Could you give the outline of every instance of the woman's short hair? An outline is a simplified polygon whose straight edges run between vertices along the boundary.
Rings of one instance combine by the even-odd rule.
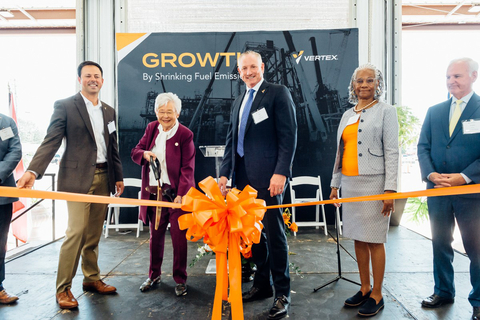
[[[181,101],[177,95],[173,93],[169,92],[165,93],[162,93],[158,95],[155,101],[155,112],[159,112],[158,111],[159,108],[165,105],[169,102],[173,102],[176,110],[177,114],[180,114],[182,106]]]
[[[358,104],[358,98],[355,92],[354,82],[356,78],[357,73],[361,70],[370,70],[374,71],[375,77],[378,82],[378,86],[375,90],[374,99],[378,100],[382,97],[386,90],[384,81],[383,76],[380,70],[376,68],[373,64],[368,63],[362,65],[355,69],[352,75],[349,85],[348,89],[349,93],[348,101],[352,104]]]

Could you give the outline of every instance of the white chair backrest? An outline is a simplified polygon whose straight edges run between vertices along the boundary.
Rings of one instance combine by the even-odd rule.
[[[124,186],[127,187],[137,187],[141,188],[142,184],[142,183],[141,179],[135,178],[124,178]]]
[[[292,178],[290,182],[292,186],[301,185],[317,185],[317,186],[321,185],[321,183],[320,176],[316,177],[306,176],[298,176],[300,177],[296,177]]]
[[[295,193],[293,189],[294,186],[305,185],[310,185],[317,186],[318,188],[318,193],[321,201],[323,198],[321,186],[321,180],[320,176],[315,177],[309,176],[299,176],[291,179],[290,183],[290,190],[295,197]]]

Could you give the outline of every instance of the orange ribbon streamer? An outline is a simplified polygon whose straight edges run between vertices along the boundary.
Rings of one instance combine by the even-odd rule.
[[[119,204],[124,204],[150,206],[156,206],[170,208],[181,208],[180,204],[162,201],[146,200],[100,196],[63,192],[53,191],[46,191],[25,189],[21,189],[14,187],[0,187],[0,197],[42,198],[47,199],[94,203],[101,203],[108,204],[112,203]],[[269,206],[265,209],[271,209],[293,207],[307,206],[340,203],[383,200],[390,199],[400,199],[414,197],[425,197],[444,196],[468,194],[480,193],[480,184],[472,184],[459,186],[430,189],[417,191],[382,194],[358,197],[346,198],[341,198],[333,200],[325,200],[321,201],[292,204],[286,204]]]
[[[230,300],[233,320],[243,319],[243,309],[241,287],[241,262],[240,254],[249,255],[253,243],[259,243],[263,225],[261,221],[267,209],[366,201],[373,201],[414,197],[432,197],[480,193],[480,184],[441,188],[399,193],[393,193],[293,204],[285,204],[266,207],[264,200],[256,199],[257,191],[248,185],[242,192],[234,188],[227,195],[225,201],[216,182],[211,176],[199,183],[199,187],[206,193],[204,194],[192,187],[182,200],[182,205],[169,202],[100,196],[61,192],[31,190],[12,187],[0,187],[0,197],[9,197],[38,198],[95,203],[111,203],[178,208],[191,213],[182,215],[179,219],[180,229],[187,229],[187,240],[196,241],[203,238],[205,243],[209,245],[216,254],[217,280],[212,319],[221,320],[222,300]],[[227,250],[228,252],[228,265],[230,273],[227,272]],[[228,296],[228,286],[230,282],[230,296]]]
[[[424,197],[447,196],[480,193],[480,184],[474,184],[470,185],[466,185],[451,187],[437,188],[417,191],[383,194],[346,198],[341,198],[333,200],[329,200],[291,204],[287,204],[268,206],[265,209],[271,209],[293,207],[309,206],[327,204],[344,203],[368,201],[374,201],[392,199],[398,199],[418,197]]]
[[[154,206],[172,208],[181,208],[180,204],[162,201],[145,200],[114,197],[81,194],[65,192],[24,189],[20,189],[15,187],[0,187],[0,196],[3,197],[38,198],[57,200],[62,200],[78,202],[112,204],[123,204],[149,206]]]
[[[182,198],[182,210],[193,213],[182,215],[179,219],[179,226],[182,230],[187,229],[187,239],[194,241],[201,239],[216,253],[216,286],[212,316],[213,320],[221,320],[222,312],[222,300],[227,300],[231,303],[232,319],[236,320],[243,319],[243,310],[241,286],[241,252],[246,254],[250,252],[253,243],[259,243],[263,225],[261,221],[266,211],[264,200],[256,199],[257,191],[248,185],[241,191],[233,189],[224,198],[215,180],[210,176],[199,183],[199,187],[206,193],[204,194],[193,188]],[[227,253],[228,255],[228,268],[229,272],[227,272]],[[228,287],[230,283],[230,295],[228,295]]]

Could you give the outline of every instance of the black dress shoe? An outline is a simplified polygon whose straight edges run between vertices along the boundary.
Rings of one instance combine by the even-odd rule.
[[[366,302],[368,298],[369,298],[372,291],[370,290],[367,294],[363,295],[364,294],[360,291],[358,292],[353,296],[345,300],[344,305],[347,307],[354,307],[359,306]]]
[[[475,320],[480,320],[480,307],[473,307],[473,311],[472,318],[470,319]]]
[[[432,294],[432,295],[424,299],[421,303],[422,307],[431,308],[436,308],[446,304],[450,304],[454,302],[454,298],[447,298],[441,297],[435,294]]]
[[[281,319],[287,316],[290,303],[288,298],[287,297],[283,295],[284,296],[278,297],[276,298],[272,307],[269,312],[268,319],[274,320],[279,319]]]
[[[273,296],[273,291],[271,287],[270,286],[266,288],[260,288],[253,286],[252,286],[250,290],[248,292],[244,292],[242,295],[243,302],[251,302],[253,301],[265,299]]]
[[[364,317],[368,317],[375,316],[384,306],[384,302],[383,298],[377,303],[375,299],[371,298],[368,298],[368,299],[363,306],[359,309],[358,314],[359,316]]]

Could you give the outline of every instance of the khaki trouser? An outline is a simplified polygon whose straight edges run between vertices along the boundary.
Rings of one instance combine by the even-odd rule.
[[[101,236],[107,208],[108,204],[101,204],[74,202],[67,202],[68,212],[68,224],[64,241],[60,250],[56,287],[58,293],[64,292],[66,289],[70,289],[72,282],[77,270],[80,256],[82,257],[82,269],[84,276],[84,282],[92,282],[100,279],[100,270],[98,266],[98,244]],[[96,169],[93,182],[87,194],[94,195],[109,196],[108,181],[108,174],[107,169]]]

